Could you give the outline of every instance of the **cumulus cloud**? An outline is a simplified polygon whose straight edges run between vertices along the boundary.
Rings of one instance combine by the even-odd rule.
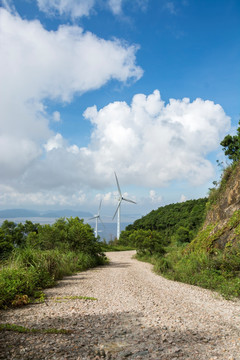
[[[213,166],[207,159],[208,154],[218,148],[220,140],[229,129],[230,121],[220,106],[208,100],[171,99],[166,105],[157,89],[150,95],[138,94],[133,97],[131,104],[116,101],[100,109],[95,106],[87,108],[83,115],[92,125],[91,142],[85,147],[69,144],[62,134],[50,130],[49,119],[59,121],[61,117],[59,111],[49,115],[44,104],[45,99],[52,99],[61,102],[70,102],[73,96],[102,86],[112,78],[126,83],[130,79],[137,80],[142,76],[143,70],[135,64],[137,46],[130,46],[117,40],[106,41],[76,26],[61,26],[55,31],[48,31],[37,21],[27,21],[0,8],[0,39],[1,43],[0,74],[1,78],[0,87],[1,94],[0,101],[0,180],[4,194],[0,194],[1,204],[34,202],[38,204],[76,204],[84,199],[83,193],[79,194],[79,189],[102,189],[114,183],[113,170],[121,175],[121,185],[130,184],[153,188],[164,186],[174,180],[187,180],[194,184],[202,184],[213,176]],[[114,193],[108,193],[104,196],[110,202],[115,201]],[[160,197],[152,191],[150,196],[154,202]]]
[[[87,147],[68,146],[59,133],[50,139],[46,146],[47,153],[44,159],[31,166],[24,178],[30,184],[30,188],[50,188],[69,186],[73,190],[80,186],[95,189],[102,189],[113,184],[113,170],[121,175],[121,187],[127,183],[145,187],[160,188],[175,180],[186,181],[194,185],[202,185],[214,175],[213,165],[207,159],[207,155],[218,148],[220,140],[230,126],[230,119],[224,112],[221,106],[207,100],[197,99],[192,102],[186,98],[181,100],[171,99],[166,105],[162,100],[159,91],[156,90],[148,96],[141,94],[134,95],[131,106],[124,102],[117,102],[111,103],[99,110],[94,106],[86,109],[84,115],[93,125],[91,141]],[[151,191],[149,195],[154,202],[162,200],[155,191]]]
[[[45,148],[47,152],[53,150],[53,149],[57,149],[63,147],[63,138],[61,134],[57,133],[54,137],[50,138],[46,144],[44,145],[44,149]]]
[[[91,144],[89,145],[90,157],[95,160],[97,172],[104,174],[109,169],[118,167],[121,171],[122,176],[128,177],[130,183],[158,187],[163,186],[174,180],[187,180],[194,184],[201,184],[208,180],[213,174],[213,165],[206,159],[206,155],[218,147],[222,134],[226,132],[230,125],[230,120],[223,111],[222,107],[208,100],[197,99],[192,102],[187,98],[181,100],[171,99],[168,104],[163,103],[158,89],[148,96],[141,94],[135,95],[130,106],[124,102],[114,102],[97,111],[96,107],[89,108],[84,112],[85,117],[91,121],[95,128],[92,134]],[[102,160],[97,162],[97,158]]]
[[[69,146],[60,133],[49,138],[45,146],[45,156],[32,164],[24,173],[24,177],[18,177],[18,195],[13,192],[16,199],[25,191],[29,199],[36,192],[38,201],[46,199],[45,194],[50,191],[49,201],[53,204],[57,197],[55,192],[58,191],[62,204],[75,203],[79,188],[102,189],[109,185],[113,186],[114,178],[113,173],[115,169],[120,175],[122,191],[126,184],[159,188],[168,184],[174,180],[186,180],[193,184],[202,184],[207,181],[213,176],[213,166],[207,159],[207,154],[217,149],[222,135],[229,129],[230,119],[223,111],[222,107],[208,100],[197,99],[192,102],[185,98],[181,100],[171,99],[166,105],[162,100],[159,91],[155,90],[151,95],[139,94],[135,95],[130,105],[124,102],[113,102],[99,110],[95,106],[86,109],[84,115],[94,126],[89,146],[80,148],[75,145]],[[107,205],[113,205],[116,201],[118,195],[116,190],[100,196]],[[149,201],[156,204],[161,202],[162,198],[152,189],[149,193]],[[181,196],[181,201],[186,200],[185,196]],[[100,199],[99,194],[95,199]],[[128,198],[129,194],[123,194]]]
[[[59,148],[59,142],[54,144],[52,139],[55,135],[49,127],[47,110],[44,105],[44,99],[55,99],[62,102],[69,102],[75,94],[81,94],[90,90],[99,88],[112,78],[126,83],[129,79],[138,80],[142,75],[142,69],[135,64],[137,47],[124,44],[118,40],[108,41],[100,38],[89,32],[84,32],[82,28],[75,26],[61,26],[55,31],[46,31],[39,21],[31,21],[23,20],[20,16],[9,13],[6,9],[0,8],[0,39],[1,43],[0,74],[1,78],[0,87],[1,94],[0,101],[0,107],[1,115],[0,119],[1,139],[0,145],[1,149],[0,158],[1,173],[0,178],[7,178],[24,173],[27,167],[31,165],[43,155],[44,149],[43,143],[46,151]],[[68,153],[75,153],[79,150],[73,145],[68,148]],[[60,114],[56,111],[52,117],[56,121],[60,121]]]

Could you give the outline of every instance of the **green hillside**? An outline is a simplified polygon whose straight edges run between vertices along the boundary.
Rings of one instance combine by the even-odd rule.
[[[202,224],[205,216],[205,212],[207,200],[207,197],[202,199],[194,200],[190,200],[185,202],[172,204],[164,206],[152,211],[147,215],[135,221],[133,224],[126,227],[126,231],[131,233],[132,232],[139,229],[157,231],[161,233],[169,243],[172,238],[178,236],[178,232],[185,233],[185,237],[184,240],[187,242],[191,241],[199,228]],[[124,233],[121,234],[121,240],[124,235]],[[182,241],[183,239],[179,239]]]

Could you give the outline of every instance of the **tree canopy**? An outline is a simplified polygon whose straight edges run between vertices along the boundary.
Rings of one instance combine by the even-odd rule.
[[[223,148],[225,154],[228,158],[234,162],[239,161],[240,159],[240,121],[238,122],[239,126],[237,129],[237,134],[232,136],[228,134],[225,137],[221,142],[220,144]]]

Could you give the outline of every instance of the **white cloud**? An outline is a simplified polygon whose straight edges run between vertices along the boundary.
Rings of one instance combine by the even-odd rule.
[[[84,116],[91,121],[94,127],[89,147],[80,148],[75,145],[68,146],[60,135],[51,138],[45,148],[49,150],[44,159],[34,164],[25,175],[24,179],[29,185],[30,189],[49,189],[69,187],[73,192],[80,188],[101,189],[113,184],[113,170],[119,174],[122,191],[127,183],[140,186],[160,188],[167,185],[173,180],[185,181],[195,185],[201,185],[208,181],[214,174],[213,164],[205,157],[218,147],[223,134],[229,129],[230,121],[224,112],[221,106],[207,100],[196,99],[192,102],[188,99],[177,100],[171,99],[167,105],[162,100],[157,89],[151,95],[138,94],[134,96],[131,105],[124,102],[114,102],[99,110],[95,106],[85,110]],[[151,202],[159,202],[163,199],[153,189],[149,194]],[[109,199],[109,192],[105,199]],[[129,197],[126,192],[125,196]]]
[[[55,122],[60,122],[61,120],[61,116],[59,112],[57,111],[53,112],[53,116],[52,114],[53,120]]]
[[[1,195],[2,204],[35,202],[37,204],[78,204],[79,199],[85,200],[82,192],[79,196],[79,189],[103,189],[114,182],[113,170],[120,174],[122,187],[127,183],[158,188],[167,184],[173,180],[185,180],[197,184],[205,183],[213,174],[213,166],[206,158],[208,154],[218,148],[220,140],[229,128],[230,121],[219,104],[198,99],[192,102],[186,98],[181,100],[171,99],[167,105],[162,101],[158,89],[148,96],[141,94],[134,95],[131,105],[124,102],[113,102],[99,110],[94,106],[85,110],[84,117],[92,123],[91,142],[85,147],[69,144],[60,133],[56,135],[49,127],[49,119],[60,120],[60,112],[49,115],[44,104],[45,99],[55,99],[62,102],[70,102],[73,96],[100,87],[113,78],[126,83],[129,79],[138,80],[142,75],[142,69],[135,64],[137,47],[124,44],[117,40],[106,41],[76,26],[62,26],[56,31],[46,31],[38,21],[28,21],[9,13],[4,9],[0,9],[0,39],[1,43],[0,74],[1,78],[0,87],[1,94],[0,101],[0,180],[5,193]],[[115,201],[114,193],[104,194],[105,199],[110,203]],[[150,195],[154,201],[160,196],[153,192]]]
[[[37,3],[40,10],[46,13],[54,14],[56,13],[60,15],[66,14],[68,15],[73,19],[84,16],[88,16],[95,3],[95,0],[70,0],[72,1],[66,0],[37,0]]]
[[[180,202],[184,202],[188,199],[187,198],[183,193],[180,198]]]
[[[127,178],[129,182],[141,185],[158,187],[163,186],[173,180],[186,180],[195,184],[201,184],[208,180],[213,174],[213,166],[206,158],[207,154],[216,149],[219,145],[221,137],[229,128],[230,120],[224,112],[221,106],[207,100],[197,99],[192,102],[186,98],[180,100],[170,99],[169,104],[165,104],[161,99],[159,91],[155,90],[153,94],[147,96],[140,94],[134,96],[131,106],[123,102],[114,102],[97,111],[96,107],[88,108],[85,112],[85,117],[89,119],[95,127],[92,136],[92,141],[88,148],[91,159],[95,159],[96,171],[103,176],[113,169],[121,169],[122,177]]]
[[[62,148],[63,146],[63,138],[61,134],[57,133],[55,136],[47,140],[49,141],[44,145],[44,149],[45,148],[47,152],[52,150],[55,149]]]
[[[122,11],[122,0],[108,0],[109,6],[113,13],[116,15],[120,14]]]
[[[1,5],[8,11],[12,13],[16,13],[16,9],[14,5],[12,0],[4,0],[0,1],[3,3]]]
[[[37,0],[37,3],[40,10],[49,15],[49,14],[53,16],[58,15],[62,16],[63,15],[69,16],[73,20],[85,16],[90,16],[91,14],[96,12],[97,5],[100,4],[100,8],[105,3],[100,0],[41,0]],[[127,0],[105,0],[106,6],[114,15],[118,15],[122,14],[122,10],[123,2]],[[143,11],[145,10],[148,2],[148,0],[135,0],[133,4]]]
[[[159,196],[156,192],[155,190],[150,190],[149,193],[149,197],[151,201],[151,203],[161,203],[162,201],[162,196]]]
[[[6,208],[29,207],[35,206],[36,207],[42,207],[45,209],[48,207],[56,207],[60,206],[65,207],[74,207],[85,206],[90,201],[86,198],[86,194],[81,191],[77,191],[73,193],[62,192],[56,191],[48,192],[50,191],[41,191],[33,192],[19,191],[14,188],[15,187],[0,185],[0,198],[1,206]]]
[[[1,169],[0,179],[11,179],[15,175],[23,175],[29,166],[39,167],[38,161],[44,153],[44,143],[47,151],[60,147],[60,139],[55,138],[55,143],[53,143],[54,133],[50,130],[48,121],[51,117],[47,114],[47,110],[43,104],[45,99],[56,99],[63,102],[71,101],[74,94],[81,94],[92,89],[97,89],[113,78],[126,83],[129,79],[138,80],[142,75],[142,69],[135,65],[135,54],[137,50],[136,46],[129,46],[117,40],[106,41],[89,32],[85,32],[77,26],[62,26],[56,31],[46,31],[39,21],[29,21],[21,19],[20,16],[11,14],[4,8],[0,8],[0,39],[1,43],[0,74],[1,79],[0,86],[1,95],[0,100],[0,109],[1,115],[0,119],[1,139],[0,165]],[[68,153],[79,153],[78,148],[71,144],[68,148]],[[60,120],[60,113],[55,111],[52,118],[56,121]]]

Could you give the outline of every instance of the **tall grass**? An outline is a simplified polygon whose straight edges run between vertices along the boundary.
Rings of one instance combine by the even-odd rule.
[[[11,256],[8,262],[3,265],[0,272],[0,308],[1,308],[11,305],[16,297],[26,295],[33,298],[36,291],[54,285],[56,281],[62,279],[63,276],[70,275],[78,271],[82,271],[95,266],[105,263],[106,259],[102,256],[94,256],[89,254],[72,252],[70,251],[65,253],[58,250],[59,249],[49,250],[37,250],[30,247],[27,247],[23,249],[16,249]]]
[[[217,291],[227,299],[236,297],[240,297],[240,248],[229,249],[226,251],[222,251],[216,250],[214,254],[209,254],[205,252],[194,252],[186,254],[182,251],[183,247],[173,246],[168,251],[166,255],[162,257],[155,255],[155,256],[142,259],[142,258],[138,256],[138,260],[149,261],[154,265],[154,271],[169,279],[186,283]]]

